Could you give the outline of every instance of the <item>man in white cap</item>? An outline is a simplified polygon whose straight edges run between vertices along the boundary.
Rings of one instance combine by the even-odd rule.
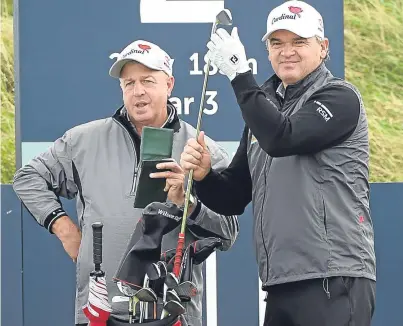
[[[242,214],[249,202],[253,203],[255,245],[262,289],[267,292],[265,326],[307,326],[352,325],[369,326],[373,314],[375,298],[376,262],[374,248],[374,234],[369,205],[369,149],[367,120],[361,95],[355,87],[344,80],[333,77],[324,64],[328,56],[329,42],[325,37],[323,18],[313,7],[302,1],[287,1],[270,12],[267,22],[267,31],[262,40],[267,45],[268,57],[275,74],[259,87],[247,63],[245,51],[235,27],[230,35],[223,29],[217,30],[208,43],[208,57],[230,80],[245,122],[245,128],[236,155],[228,168],[220,172],[211,166],[203,136],[189,141],[181,158],[181,165],[187,171],[194,169],[193,175],[199,199],[210,208],[222,214]]]
[[[195,136],[196,132],[194,128],[179,118],[173,104],[169,101],[174,85],[172,70],[173,61],[168,54],[155,44],[142,40],[129,44],[120,54],[114,54],[117,59],[110,69],[110,76],[119,79],[124,103],[112,117],[94,121],[72,128],[56,141],[50,149],[32,160],[16,172],[13,187],[19,197],[39,224],[58,237],[67,253],[77,264],[77,278],[75,324],[86,325],[88,321],[82,309],[87,302],[89,275],[93,269],[92,248],[92,222],[103,222],[103,259],[102,268],[106,274],[109,302],[112,306],[111,319],[129,321],[128,303],[117,303],[111,298],[122,295],[112,279],[116,271],[137,223],[142,216],[142,210],[133,208],[142,131],[145,126],[174,129],[174,139],[172,157],[177,161],[170,163],[164,163],[156,168],[170,170],[156,173],[152,177],[166,178],[167,199],[179,207],[184,204],[184,172],[177,162],[188,139]],[[225,216],[214,213],[191,195],[187,224],[192,231],[186,230],[186,244],[207,236],[215,236],[224,240],[222,250],[229,250],[238,235],[238,222],[236,216]],[[202,326],[202,303],[203,289],[202,264],[193,267],[192,281],[197,285],[197,293],[189,303],[185,303],[186,312],[185,316],[189,325]],[[212,140],[208,139],[214,169],[223,170],[229,163],[228,154]],[[60,196],[71,199],[77,198],[78,228],[61,206]],[[163,237],[162,252],[176,248],[180,226]]]

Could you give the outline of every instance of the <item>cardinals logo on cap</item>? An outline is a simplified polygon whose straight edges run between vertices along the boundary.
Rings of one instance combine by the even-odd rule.
[[[149,51],[151,48],[152,47],[146,44],[138,44],[138,47],[142,50],[148,53],[149,53]]]
[[[298,7],[290,6],[288,8],[291,13],[298,15],[299,18],[301,18],[300,13],[303,12],[302,8]]]
[[[140,44],[142,43],[138,44],[137,45],[140,50],[136,49],[133,48],[129,51],[123,54],[122,53],[122,58],[126,58],[128,56],[136,53],[139,54],[149,53],[149,51],[151,48],[151,46],[147,44]]]
[[[282,15],[278,17],[274,17],[272,21],[272,24],[282,20],[287,20],[289,19],[296,20],[297,16],[299,18],[301,18],[301,15],[300,15],[303,11],[301,7],[289,6],[288,8],[289,12],[293,15],[291,15],[288,13],[282,13]]]

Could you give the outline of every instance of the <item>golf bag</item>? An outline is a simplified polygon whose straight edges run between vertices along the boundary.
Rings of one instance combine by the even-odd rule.
[[[108,321],[108,326],[119,326],[142,323],[151,326],[186,326],[187,324],[183,316],[185,309],[182,303],[189,302],[197,293],[196,285],[192,282],[192,264],[200,264],[215,250],[222,246],[222,239],[215,237],[210,237],[196,241],[188,245],[183,256],[181,272],[178,278],[172,273],[175,254],[175,247],[166,252],[161,252],[161,245],[163,236],[178,227],[183,215],[183,211],[173,204],[156,202],[149,205],[144,209],[142,218],[138,222],[126,249],[113,279],[123,295],[122,300],[129,301],[129,323],[117,320],[112,315]]]

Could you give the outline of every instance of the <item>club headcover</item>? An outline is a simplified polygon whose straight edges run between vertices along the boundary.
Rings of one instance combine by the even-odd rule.
[[[180,273],[179,277],[180,281],[180,283],[187,281],[193,282],[192,281],[192,274],[193,252],[193,248],[191,243],[186,249],[183,254],[182,259]]]
[[[167,267],[167,271],[170,272],[174,271],[173,270],[174,264],[174,258],[176,254],[176,248],[172,248],[174,249],[170,249],[162,253],[161,254],[160,260],[165,262]]]
[[[115,282],[119,281],[128,285],[137,290],[142,287],[144,278],[148,264],[155,263],[160,260],[161,252],[161,244],[163,236],[178,227],[181,221],[184,212],[174,204],[170,203],[160,203],[156,202],[150,204],[144,209],[142,218],[138,222],[116,272],[113,278]]]
[[[164,261],[166,264],[170,263],[174,256],[175,256],[176,252],[176,248],[172,248],[172,249],[167,250],[161,253],[160,260],[160,261]]]
[[[86,305],[82,308],[84,313],[89,320],[91,326],[105,326],[108,319],[112,310],[112,308],[108,300],[108,295],[105,277],[90,277],[89,286],[89,292],[88,301]]]
[[[193,253],[193,264],[198,265],[205,261],[215,250],[220,249],[221,249],[223,244],[221,239],[213,237],[203,239],[195,241],[191,244]]]

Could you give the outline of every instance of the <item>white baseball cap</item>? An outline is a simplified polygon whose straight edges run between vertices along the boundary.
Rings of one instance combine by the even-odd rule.
[[[173,63],[174,61],[167,53],[158,46],[150,42],[142,40],[137,40],[127,46],[121,53],[114,53],[110,55],[110,58],[118,58],[115,62],[111,67],[109,71],[110,76],[115,78],[119,78],[123,67],[126,63],[130,61],[134,61],[138,62],[151,69],[155,70],[164,71],[168,76],[172,76]]]
[[[296,34],[304,38],[309,38],[315,36],[322,38],[324,38],[324,26],[322,17],[318,11],[306,2],[292,0],[294,1],[288,1],[273,9],[269,14],[267,21],[267,31],[262,40],[263,42],[267,40],[272,33],[278,30],[287,30]]]

